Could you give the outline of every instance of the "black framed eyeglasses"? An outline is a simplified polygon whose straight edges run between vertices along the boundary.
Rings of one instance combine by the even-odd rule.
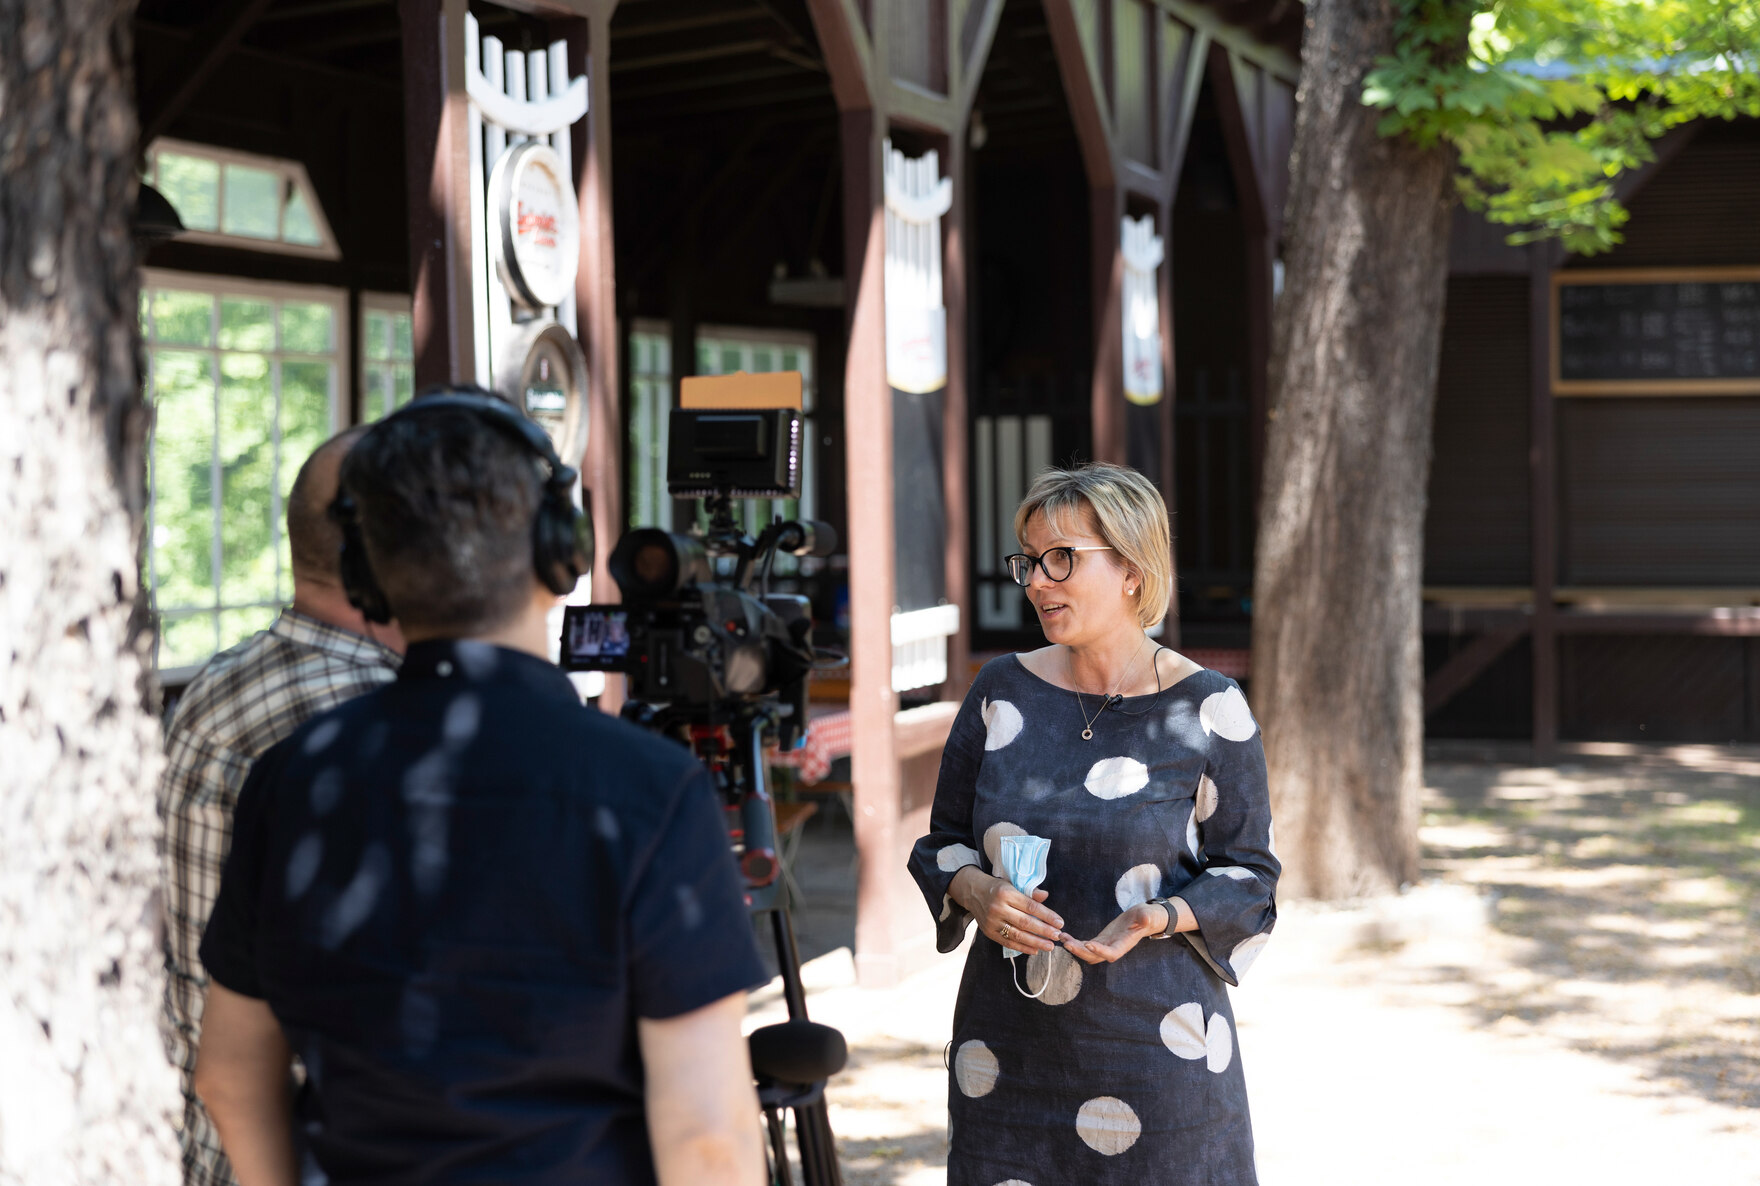
[[[1060,546],[1048,549],[1038,557],[1017,553],[1005,557],[1004,562],[1011,578],[1016,584],[1024,588],[1029,586],[1035,566],[1042,569],[1050,581],[1059,582],[1066,580],[1073,573],[1074,553],[1087,551],[1112,550],[1111,546]]]

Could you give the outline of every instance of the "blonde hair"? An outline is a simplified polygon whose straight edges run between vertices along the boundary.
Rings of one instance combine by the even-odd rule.
[[[1137,610],[1141,625],[1148,630],[1164,619],[1172,598],[1174,584],[1170,522],[1166,505],[1158,489],[1139,470],[1098,461],[1070,469],[1052,468],[1038,474],[1015,513],[1014,530],[1017,540],[1023,537],[1029,519],[1040,512],[1053,530],[1066,535],[1072,521],[1093,527],[1097,534],[1140,579]]]

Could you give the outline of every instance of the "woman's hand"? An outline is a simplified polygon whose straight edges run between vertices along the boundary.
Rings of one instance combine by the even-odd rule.
[[[1166,930],[1170,921],[1166,907],[1150,902],[1130,907],[1113,920],[1094,939],[1083,941],[1066,937],[1062,944],[1071,954],[1088,963],[1115,962],[1131,950],[1143,939]]]
[[[987,874],[975,866],[966,866],[956,873],[949,887],[949,895],[976,920],[982,932],[1002,946],[1030,954],[1050,950],[1067,937],[1062,932],[1063,919],[1042,904],[1049,894],[1037,889],[1030,898],[1022,894],[1007,881]]]

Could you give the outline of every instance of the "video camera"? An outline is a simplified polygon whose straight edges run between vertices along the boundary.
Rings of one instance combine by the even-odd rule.
[[[566,608],[560,658],[566,670],[616,672],[629,678],[624,718],[686,743],[718,778],[738,820],[733,829],[748,887],[771,887],[776,877],[771,806],[764,788],[763,747],[772,737],[784,750],[796,747],[806,730],[808,679],[820,659],[811,639],[813,623],[808,598],[768,589],[776,554],[828,556],[837,546],[835,530],[821,522],[772,520],[752,536],[734,519],[734,498],[798,497],[800,466],[799,375],[793,374],[694,381],[727,385],[733,390],[708,395],[717,406],[674,408],[669,423],[668,489],[674,498],[702,498],[709,523],[695,535],[648,527],[630,530],[619,540],[608,562],[624,602]],[[793,407],[741,407],[734,404],[753,380],[792,380]]]

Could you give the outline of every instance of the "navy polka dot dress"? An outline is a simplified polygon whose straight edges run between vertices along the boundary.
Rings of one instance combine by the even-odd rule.
[[[1278,872],[1258,728],[1236,683],[1205,669],[1154,695],[1126,698],[1101,713],[1086,741],[1076,695],[1034,676],[1012,654],[986,664],[967,695],[944,752],[929,833],[915,844],[909,864],[937,921],[939,950],[955,950],[972,918],[946,895],[955,872],[968,864],[996,874],[1001,838],[1022,833],[1051,839],[1043,890],[1071,936],[1091,938],[1124,909],[1153,897],[1180,897],[1191,907],[1200,929],[1168,940],[1144,940],[1115,964],[1087,965],[1061,949],[1008,961],[1001,947],[979,933],[970,952],[958,997],[951,1048],[949,1186],[1250,1186],[1257,1182],[1246,1090],[1226,985],[1236,984],[1267,941],[1274,919]]]

